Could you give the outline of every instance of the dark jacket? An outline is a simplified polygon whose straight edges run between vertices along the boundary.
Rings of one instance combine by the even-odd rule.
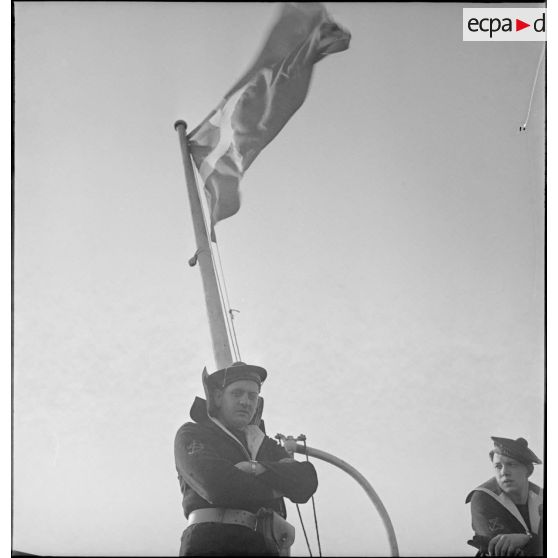
[[[259,443],[251,445],[252,456],[242,435],[226,431],[208,416],[205,401],[197,397],[190,412],[193,422],[186,423],[178,430],[175,440],[175,460],[183,501],[183,507],[186,518],[194,509],[218,507],[240,509],[255,513],[262,507],[270,508],[287,517],[283,498],[274,494],[274,490],[280,492],[295,503],[306,503],[317,488],[317,477],[313,465],[308,462],[278,462],[291,456],[277,442],[266,436],[260,435]],[[254,477],[236,468],[234,464],[255,459],[267,468],[266,472]],[[206,538],[216,536],[216,531],[231,530],[231,526],[216,525],[211,534],[207,534],[207,527],[195,531],[203,531]],[[232,526],[233,530],[245,530],[246,528]]]
[[[471,503],[472,526],[476,536],[470,542],[480,550],[480,555],[486,554],[488,550],[488,542],[495,536],[499,534],[531,534],[532,538],[523,549],[524,556],[542,556],[543,530],[542,510],[543,506],[543,490],[533,483],[529,483],[529,490],[527,503],[529,512],[529,525],[527,525],[518,509],[511,499],[502,490],[494,477],[469,493],[466,499],[466,503]]]

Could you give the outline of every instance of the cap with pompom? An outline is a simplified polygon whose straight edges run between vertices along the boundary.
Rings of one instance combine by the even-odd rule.
[[[494,443],[494,448],[492,452],[512,458],[521,463],[528,465],[533,463],[538,464],[542,463],[540,459],[534,454],[528,446],[528,442],[523,438],[517,438],[516,440],[499,437],[491,437]]]

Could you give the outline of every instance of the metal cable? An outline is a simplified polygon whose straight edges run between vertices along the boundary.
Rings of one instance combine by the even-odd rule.
[[[223,278],[223,285],[226,303],[226,307],[228,308],[228,312],[230,316],[231,330],[233,345],[233,349],[236,355],[236,361],[242,361],[237,337],[234,324],[234,319],[233,310],[230,304],[225,278],[224,270],[222,264],[222,260],[220,254],[219,244],[218,244],[217,239],[215,242],[220,271]]]
[[[310,557],[313,556],[309,541],[300,509],[299,504],[295,504],[298,514],[300,522]],[[278,434],[274,437],[279,440],[279,444],[284,448],[284,442],[285,438],[282,434]],[[292,454],[290,451],[289,453],[292,458]],[[306,456],[306,457],[308,461],[308,456]]]
[[[318,525],[315,503],[313,494],[311,498],[312,504],[314,521],[317,540],[318,546],[319,556],[322,557],[322,553],[321,544]],[[306,460],[309,461],[307,449],[306,438],[303,441],[305,452]]]
[[[306,531],[302,517],[299,506],[299,504],[295,504],[298,512],[299,518],[303,531],[310,557],[314,556],[313,555],[311,549]]]

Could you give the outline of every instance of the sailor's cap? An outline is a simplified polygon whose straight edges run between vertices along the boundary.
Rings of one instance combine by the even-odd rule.
[[[501,437],[491,437],[494,443],[494,448],[490,454],[495,453],[512,458],[521,463],[527,465],[531,465],[532,463],[541,464],[541,460],[528,448],[528,442],[523,438],[519,438],[515,440]]]
[[[227,367],[219,370],[213,373],[207,377],[207,381],[210,388],[215,389],[219,388],[222,389],[234,382],[242,380],[248,380],[256,382],[260,388],[267,376],[267,372],[264,368],[254,365],[247,364],[239,361],[234,363]]]

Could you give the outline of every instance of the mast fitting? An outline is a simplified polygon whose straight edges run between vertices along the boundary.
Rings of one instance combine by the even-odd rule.
[[[303,433],[296,437],[296,438],[290,435],[286,436],[280,433],[278,433],[275,437],[282,445],[287,452],[291,455],[295,453],[297,446],[297,442],[306,442],[306,437]]]
[[[194,267],[197,263],[199,254],[204,251],[202,249],[198,248],[193,256],[188,261],[188,263],[190,267]]]

